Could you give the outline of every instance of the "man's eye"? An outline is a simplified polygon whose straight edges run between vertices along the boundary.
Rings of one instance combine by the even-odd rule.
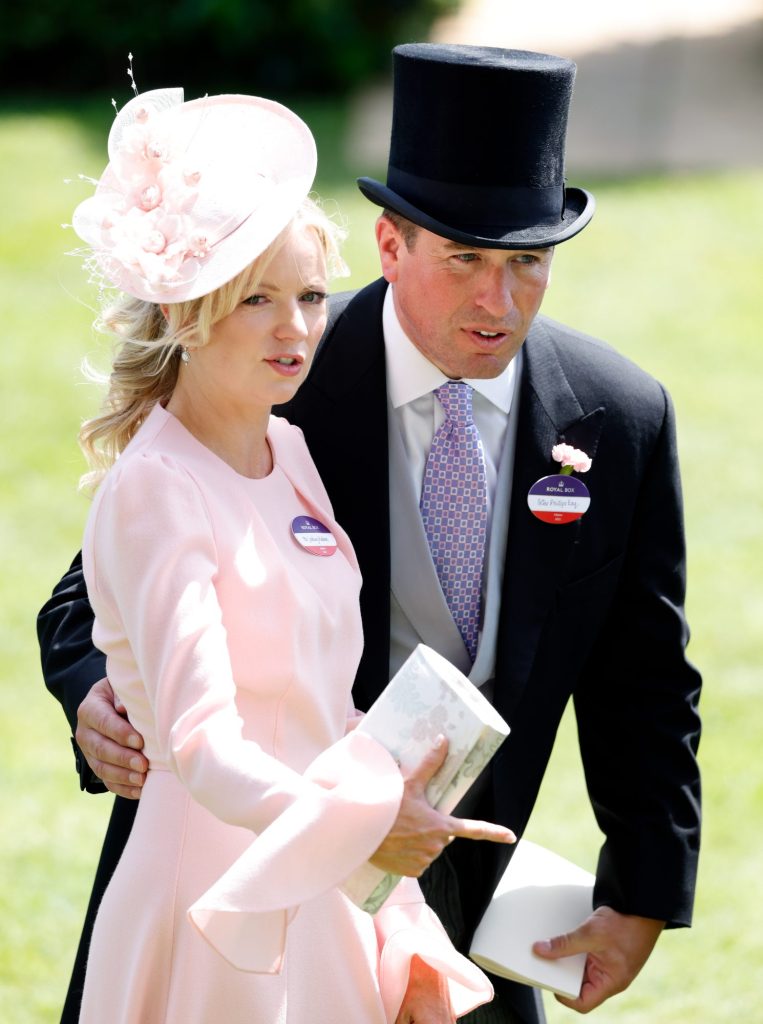
[[[477,253],[460,253],[455,255],[455,259],[459,262],[466,263],[475,261],[477,258]]]
[[[531,265],[539,262],[540,261],[538,256],[534,254],[530,253],[522,253],[517,256],[516,259],[517,262],[524,265]]]

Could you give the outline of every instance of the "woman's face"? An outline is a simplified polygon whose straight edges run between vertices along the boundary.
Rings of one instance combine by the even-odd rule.
[[[259,414],[268,415],[272,406],[290,400],[304,380],[326,323],[326,300],[327,274],[325,253],[316,230],[295,226],[267,268],[254,294],[248,295],[233,312],[212,327],[208,344],[190,351],[190,361],[181,368],[182,385],[198,411],[200,402],[212,402],[217,411],[249,419]]]

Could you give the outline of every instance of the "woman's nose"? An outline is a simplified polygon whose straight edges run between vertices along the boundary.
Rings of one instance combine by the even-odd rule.
[[[297,301],[286,309],[281,316],[276,331],[276,335],[284,337],[306,338],[309,333],[304,313]]]

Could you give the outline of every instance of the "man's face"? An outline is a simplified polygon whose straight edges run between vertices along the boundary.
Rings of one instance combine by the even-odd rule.
[[[386,217],[380,217],[376,230],[384,278],[394,286],[395,308],[402,327],[409,338],[424,355],[450,378],[491,378],[500,374],[519,350],[540,307],[549,279],[553,249],[511,250],[473,248],[450,241],[422,228],[418,230],[413,250],[409,251],[400,232]]]

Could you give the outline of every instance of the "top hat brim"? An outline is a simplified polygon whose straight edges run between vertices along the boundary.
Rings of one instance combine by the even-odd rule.
[[[552,224],[546,223],[520,227],[509,225],[493,224],[445,223],[416,206],[382,183],[367,177],[361,177],[356,181],[364,196],[377,205],[392,210],[415,224],[452,241],[480,248],[512,249],[547,248],[563,242],[575,236],[590,222],[595,209],[595,198],[587,190],[576,187],[565,187],[565,205],[561,217]]]

